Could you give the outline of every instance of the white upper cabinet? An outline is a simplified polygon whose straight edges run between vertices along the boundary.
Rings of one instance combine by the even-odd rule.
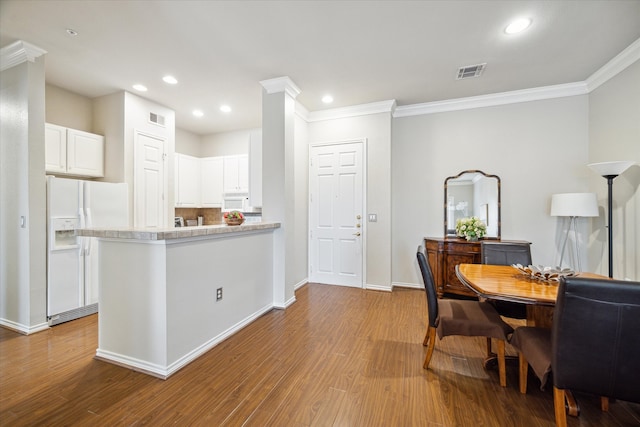
[[[67,129],[67,169],[68,173],[75,175],[98,177],[104,177],[104,137],[102,136],[72,129]]]
[[[47,173],[51,173],[90,177],[104,177],[104,140],[103,136],[51,124],[45,124],[45,169]]]
[[[237,192],[248,193],[249,189],[249,168],[248,155],[237,155],[233,156],[224,156],[224,192]]]
[[[210,157],[200,159],[201,175],[201,207],[222,207],[223,199],[224,161],[222,157]]]
[[[200,159],[192,156],[176,153],[176,196],[176,206],[181,207],[200,207],[200,187],[201,183],[200,168]]]
[[[67,173],[67,138],[66,136],[67,128],[61,126],[50,124],[46,124],[45,129],[45,168],[46,172],[57,173]]]

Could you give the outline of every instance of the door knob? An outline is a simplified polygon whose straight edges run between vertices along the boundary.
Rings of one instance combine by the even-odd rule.
[[[361,219],[361,215],[357,215],[356,218],[356,219],[360,220],[358,219]]]
[[[359,232],[352,234],[355,236],[359,236],[362,234]]]

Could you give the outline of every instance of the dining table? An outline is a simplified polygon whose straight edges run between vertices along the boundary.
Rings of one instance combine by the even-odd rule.
[[[507,265],[473,264],[458,264],[456,268],[456,274],[460,282],[472,290],[481,298],[489,300],[500,300],[526,304],[527,316],[526,322],[528,326],[547,328],[552,328],[553,313],[558,291],[559,282],[555,280],[541,280],[525,274],[516,267]],[[579,413],[579,407],[577,401],[568,390],[565,396],[569,414],[576,417]],[[588,272],[579,272],[574,275],[581,277],[608,279],[608,277]],[[489,363],[489,359],[485,361],[485,366]]]
[[[526,304],[527,312],[527,326],[533,326],[551,328],[553,312],[557,296],[559,282],[555,280],[543,281],[524,274],[514,266],[506,265],[474,264],[458,264],[456,268],[456,274],[460,282],[476,293],[479,297],[491,300],[500,300]],[[578,272],[576,276],[593,278],[608,279],[604,276],[586,272]]]

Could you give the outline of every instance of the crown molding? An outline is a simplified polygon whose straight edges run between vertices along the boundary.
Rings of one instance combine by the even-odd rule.
[[[310,112],[308,115],[308,121],[312,122],[359,116],[380,113],[393,113],[396,108],[396,100],[388,100],[386,101],[382,101],[346,107]]]
[[[506,92],[478,96],[402,106],[397,107],[394,114],[394,118],[436,113],[503,105],[510,104],[581,95],[588,94],[587,86],[585,82],[573,83],[535,88]]]
[[[32,62],[38,57],[48,52],[36,46],[21,40],[19,40],[11,44],[0,49],[0,71],[4,71],[15,66],[27,61]]]
[[[589,92],[594,90],[607,81],[622,71],[635,62],[640,60],[640,39],[638,39],[589,77],[587,78],[586,82]]]
[[[297,85],[287,76],[277,78],[260,81],[260,83],[265,90],[269,94],[284,92],[290,96],[295,99],[299,95],[301,91]]]

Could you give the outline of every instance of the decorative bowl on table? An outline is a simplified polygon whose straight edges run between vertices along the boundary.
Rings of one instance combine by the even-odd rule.
[[[568,277],[576,275],[576,272],[569,268],[562,269],[559,267],[546,267],[541,265],[537,266],[532,265],[526,266],[519,264],[513,264],[512,266],[522,274],[527,276],[530,278],[546,282],[559,282],[561,277]]]
[[[234,226],[241,225],[245,220],[244,216],[241,212],[237,211],[232,211],[230,212],[225,212],[223,216],[225,223],[230,226]]]

